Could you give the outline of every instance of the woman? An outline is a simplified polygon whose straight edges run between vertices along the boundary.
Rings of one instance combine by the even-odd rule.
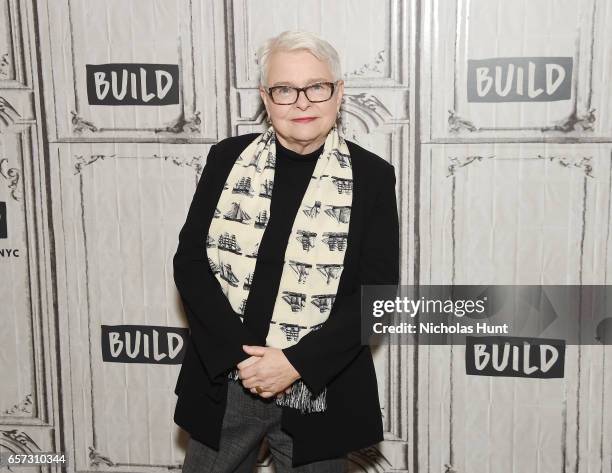
[[[338,54],[329,43],[305,32],[285,32],[267,41],[258,52],[261,79],[260,94],[267,112],[269,127],[265,132],[227,138],[212,146],[183,228],[174,260],[174,276],[189,321],[190,337],[175,390],[178,396],[174,421],[191,434],[182,471],[196,472],[253,472],[261,440],[266,436],[277,472],[346,472],[346,453],[384,440],[376,377],[369,346],[361,346],[360,287],[364,284],[398,284],[399,275],[399,234],[394,168],[380,157],[341,137],[336,123],[344,90]]]

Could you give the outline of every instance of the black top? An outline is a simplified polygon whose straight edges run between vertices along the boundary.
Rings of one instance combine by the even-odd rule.
[[[301,154],[286,148],[276,140],[276,161],[274,175],[274,183],[270,207],[270,216],[258,249],[258,255],[245,312],[245,323],[251,331],[260,341],[259,345],[264,346],[280,282],[284,260],[284,254],[296,215],[311,178],[314,168],[323,149],[323,145],[311,153]],[[249,356],[245,354],[245,360]]]
[[[370,348],[361,342],[361,285],[380,284],[397,284],[399,280],[399,225],[395,191],[396,180],[393,165],[347,139],[353,173],[351,213],[344,265],[334,303],[326,321],[318,330],[307,333],[298,342],[282,351],[314,396],[327,387],[327,411],[303,415],[298,410],[283,406],[281,426],[293,439],[293,466],[339,456],[383,441],[383,429],[376,376]],[[241,345],[262,345],[263,327],[267,327],[280,273],[285,246],[275,249],[274,241],[287,240],[295,216],[313,166],[306,157],[289,153],[277,159],[278,173],[272,194],[271,220],[260,245],[269,263],[256,268],[251,292],[270,306],[270,310],[255,310],[258,304],[247,303],[248,316],[253,326],[243,323],[225,296],[206,259],[206,236],[225,182],[238,156],[259,135],[254,133],[225,139],[212,146],[179,237],[179,244],[173,259],[174,279],[182,300],[190,330],[175,390],[178,396],[173,420],[195,439],[217,450],[226,406],[228,381],[227,372],[248,356]],[[301,183],[300,189],[291,191],[291,179]],[[268,278],[261,276],[265,270],[276,276]]]

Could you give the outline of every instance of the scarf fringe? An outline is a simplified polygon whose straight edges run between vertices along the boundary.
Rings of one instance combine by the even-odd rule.
[[[279,397],[275,398],[275,403],[280,406],[290,407],[295,409],[299,409],[301,413],[323,412],[327,410],[326,395],[326,387],[314,400],[312,394],[304,382],[301,379],[292,384],[290,393],[286,393]],[[233,381],[239,381],[238,369],[233,369],[228,373],[228,378]]]

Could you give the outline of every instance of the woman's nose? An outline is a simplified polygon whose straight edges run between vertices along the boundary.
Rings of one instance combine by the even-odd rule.
[[[305,91],[299,91],[298,96],[298,100],[297,98],[296,104],[300,109],[304,109],[310,107],[310,103],[306,96]]]

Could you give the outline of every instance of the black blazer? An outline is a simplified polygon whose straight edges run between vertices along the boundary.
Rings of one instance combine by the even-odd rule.
[[[297,344],[282,350],[314,395],[327,386],[327,411],[320,413],[302,414],[297,410],[283,406],[282,428],[293,437],[293,466],[336,457],[384,440],[377,382],[370,347],[361,343],[360,306],[362,284],[399,284],[399,228],[395,189],[396,178],[393,166],[380,157],[347,140],[353,170],[353,198],[344,266],[335,300],[327,320],[319,330],[307,333]],[[258,134],[253,133],[222,140],[211,147],[185,223],[180,233],[178,249],[174,257],[174,278],[188,319],[190,334],[175,390],[178,397],[173,420],[195,439],[218,450],[221,425],[225,411],[227,391],[227,372],[249,356],[242,349],[243,344],[256,345],[260,344],[240,320],[223,294],[207,262],[205,240],[222,188],[237,157]]]

